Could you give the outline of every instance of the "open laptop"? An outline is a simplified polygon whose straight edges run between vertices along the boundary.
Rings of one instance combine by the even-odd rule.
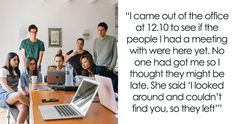
[[[50,84],[61,85],[65,83],[65,71],[49,70],[51,71],[47,71],[47,83]]]
[[[98,90],[99,100],[100,98],[100,103],[107,108],[115,113],[119,112],[117,110],[118,106],[117,102],[118,103],[115,98],[115,96],[118,94],[115,94],[113,88],[112,84],[112,80],[110,78],[102,76],[96,75],[95,76],[95,80],[100,83],[100,86]]]
[[[81,83],[80,87],[77,90],[73,98],[70,103],[71,104],[61,104],[47,105],[39,106],[39,109],[44,120],[64,119],[73,118],[81,118],[85,116],[98,90],[99,84],[99,83],[94,80],[86,79],[84,79]]]

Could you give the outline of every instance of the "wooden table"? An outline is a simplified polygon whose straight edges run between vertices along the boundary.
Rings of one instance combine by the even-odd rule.
[[[44,121],[41,115],[40,111],[38,107],[40,105],[60,104],[66,103],[70,103],[70,102],[73,97],[75,92],[73,91],[46,91],[34,90],[30,90],[30,124],[118,124],[118,120],[115,116],[115,114],[107,109],[98,102],[92,103],[89,110],[88,111],[87,115],[83,118],[74,119],[54,120]],[[41,100],[47,98],[55,98],[59,99],[59,102],[42,103]],[[31,89],[31,84],[30,87]]]

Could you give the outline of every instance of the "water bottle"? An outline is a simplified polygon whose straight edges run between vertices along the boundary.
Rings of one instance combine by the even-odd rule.
[[[71,64],[67,63],[65,67],[65,85],[68,86],[72,86],[73,84],[73,68]]]

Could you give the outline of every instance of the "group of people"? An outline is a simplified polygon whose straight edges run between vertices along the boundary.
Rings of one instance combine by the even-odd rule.
[[[24,123],[26,119],[28,113],[29,103],[28,90],[29,92],[29,82],[31,82],[31,76],[38,76],[37,82],[42,82],[41,65],[45,49],[43,42],[36,37],[38,30],[38,28],[33,24],[28,27],[29,34],[29,38],[22,41],[19,48],[22,52],[22,58],[25,69],[21,72],[19,68],[19,64],[20,62],[19,57],[16,53],[12,52],[8,53],[5,65],[0,68],[0,107],[8,108],[15,106],[19,111],[17,119],[17,123]],[[108,28],[107,23],[102,22],[97,25],[99,37],[95,39],[94,44],[93,51],[93,55],[88,51],[83,48],[85,42],[83,38],[78,38],[76,42],[76,50],[72,50],[63,55],[62,50],[59,50],[54,59],[55,63],[54,70],[65,70],[65,63],[71,64],[74,69],[73,75],[80,75],[93,77],[96,74],[107,77],[111,78],[114,90],[116,93],[118,90],[118,77],[113,71],[116,64],[117,58],[117,42],[116,38],[112,36],[106,35]]]

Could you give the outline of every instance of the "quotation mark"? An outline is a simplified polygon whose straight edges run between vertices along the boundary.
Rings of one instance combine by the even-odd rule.
[[[126,15],[130,16],[131,14],[131,12],[126,12]]]
[[[126,12],[126,15],[129,16],[130,20],[131,18],[131,12]]]

